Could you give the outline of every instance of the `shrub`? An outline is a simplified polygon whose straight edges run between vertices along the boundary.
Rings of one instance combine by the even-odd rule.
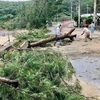
[[[87,18],[86,19],[86,24],[91,24],[92,20],[93,22],[93,17],[92,16]]]

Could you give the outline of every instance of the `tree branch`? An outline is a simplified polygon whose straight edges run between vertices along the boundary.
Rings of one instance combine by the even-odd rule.
[[[5,83],[14,87],[17,88],[19,84],[18,80],[12,80],[0,77],[0,83]]]

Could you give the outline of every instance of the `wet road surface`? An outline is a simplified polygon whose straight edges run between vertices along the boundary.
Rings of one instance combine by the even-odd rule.
[[[71,59],[70,61],[72,64],[76,72],[76,75],[79,77],[83,80],[89,83],[90,84],[91,84],[98,88],[99,91],[100,89],[100,57],[92,57],[87,56],[83,57],[80,57],[76,59]]]

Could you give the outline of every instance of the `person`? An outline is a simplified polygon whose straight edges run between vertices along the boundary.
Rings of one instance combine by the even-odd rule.
[[[57,24],[56,33],[56,38],[60,36],[61,34],[61,24]],[[54,42],[54,46],[57,42],[60,42],[60,46],[61,44],[61,40],[57,40]]]
[[[92,39],[93,37],[94,32],[95,28],[95,25],[93,21],[90,25],[91,37]]]
[[[88,39],[92,40],[92,38],[90,38],[90,31],[86,26],[85,28],[84,26],[83,31],[81,35],[85,34],[85,42],[87,42],[87,38]]]

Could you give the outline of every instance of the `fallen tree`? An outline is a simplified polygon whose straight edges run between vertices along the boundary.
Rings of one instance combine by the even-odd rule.
[[[18,80],[12,80],[0,77],[0,83],[5,83],[14,87],[17,88],[19,83],[18,84]]]
[[[52,41],[57,40],[68,38],[71,40],[73,40],[74,37],[76,37],[76,34],[72,35],[70,34],[76,29],[74,28],[72,29],[67,33],[64,33],[66,34],[59,36],[61,37],[55,37],[57,36],[53,37],[52,37],[42,40],[41,41],[32,43],[28,43],[28,48],[38,46],[44,44],[45,44]]]

